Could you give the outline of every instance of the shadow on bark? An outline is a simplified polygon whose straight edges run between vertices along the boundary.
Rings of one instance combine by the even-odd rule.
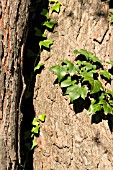
[[[36,74],[38,74],[40,73],[40,69],[39,72],[34,73],[34,62],[35,64],[38,63],[40,61],[40,57],[39,46],[38,47],[39,42],[41,39],[35,35],[35,29],[33,28],[37,27],[41,29],[41,30],[45,28],[41,28],[41,24],[43,20],[43,17],[40,17],[40,13],[44,7],[46,10],[48,6],[48,0],[38,0],[40,1],[35,0],[31,2],[31,5],[29,9],[29,17],[28,21],[29,29],[25,47],[23,63],[23,75],[26,87],[24,93],[22,97],[21,107],[22,117],[20,137],[20,150],[21,164],[21,168],[19,169],[29,170],[33,170],[33,153],[34,151],[29,149],[32,145],[32,141],[30,133],[32,128],[32,121],[35,116],[35,113],[33,103],[34,88],[35,84],[35,80]],[[29,137],[28,135],[29,133]]]

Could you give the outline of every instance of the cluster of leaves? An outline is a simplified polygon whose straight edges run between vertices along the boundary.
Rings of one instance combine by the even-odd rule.
[[[44,32],[46,29],[52,30],[57,23],[55,20],[51,20],[50,17],[49,13],[52,14],[50,13],[55,12],[59,13],[60,9],[61,3],[56,0],[49,0],[50,3],[54,3],[50,10],[44,9],[41,10],[43,11],[39,14],[44,17],[45,17],[45,21],[40,24],[45,27],[45,28]],[[40,50],[42,47],[49,48],[51,47],[49,46],[53,44],[53,40],[49,39],[48,40],[45,33],[41,31],[41,29],[35,27],[35,35],[41,37],[43,37],[43,40],[39,42]]]
[[[47,28],[47,30],[52,30],[57,23],[55,20],[51,20],[50,16],[52,12],[56,12],[58,13],[60,12],[60,8],[61,4],[59,1],[55,0],[50,0],[48,1],[54,5],[49,9],[51,10],[43,9],[42,10],[40,14],[41,17],[42,15],[45,19],[46,20],[42,22],[41,25],[41,26],[45,28],[43,30],[45,31],[42,31],[42,29],[36,27],[34,28],[35,30],[35,34],[37,37],[41,37],[43,39],[40,41],[39,42],[40,52],[42,48],[43,47],[49,49],[52,44],[53,44],[53,40],[51,39],[47,39],[47,37],[45,33]],[[36,67],[35,65],[34,71],[36,71],[37,69],[41,69],[39,68],[45,64],[39,63]],[[32,52],[31,50],[32,55],[36,55]]]
[[[32,139],[32,146],[31,144],[26,142],[26,145],[29,150],[33,150],[35,146],[36,148],[37,144],[37,143],[34,138],[36,135],[39,135],[40,129],[40,121],[43,122],[45,121],[46,115],[44,114],[41,115],[40,114],[38,118],[34,118],[32,122],[32,126],[33,126],[30,133],[30,131],[25,132],[24,138],[25,140],[30,139]]]
[[[78,55],[73,63],[68,60],[63,60],[61,64],[62,65],[56,65],[50,68],[50,71],[52,71],[56,73],[58,79],[58,83],[59,83],[64,92],[64,95],[69,95],[70,99],[71,104],[72,103],[78,99],[81,98],[86,101],[86,98],[89,98],[91,102],[89,109],[90,114],[93,114],[97,112],[102,112],[106,115],[113,112],[113,90],[109,90],[106,86],[111,82],[111,70],[113,69],[107,70],[103,67],[102,61],[96,56],[94,54],[83,49],[80,50],[74,50],[74,54]],[[113,61],[110,62],[105,64],[107,64],[113,66]]]

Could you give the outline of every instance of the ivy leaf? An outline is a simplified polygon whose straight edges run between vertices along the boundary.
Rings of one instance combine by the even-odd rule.
[[[98,80],[92,80],[94,81],[90,81],[91,87],[91,94],[99,92],[101,87],[102,87],[102,85],[100,81]]]
[[[38,126],[39,125],[38,118],[34,118],[32,122],[33,127],[34,126]]]
[[[31,131],[32,132],[38,134],[40,129],[40,125],[36,125],[36,127],[33,127]]]
[[[88,61],[88,54],[87,50],[83,49],[79,50],[74,50],[74,54],[81,54],[85,56]]]
[[[43,63],[39,63],[34,69],[34,71],[38,70],[43,66],[45,65]]]
[[[109,61],[111,62],[107,62],[107,63],[112,65],[113,67],[113,61]]]
[[[110,11],[111,17],[110,23],[112,24],[113,22],[113,10],[111,13]]]
[[[96,70],[96,65],[94,65],[86,61],[82,61],[82,65],[84,65],[85,70],[88,70],[86,71],[91,70],[93,70],[91,69]]]
[[[54,24],[58,24],[57,23],[56,21],[47,21],[43,23],[43,26],[45,26],[51,29],[56,25]]]
[[[50,44],[51,46],[53,44],[53,40],[49,39],[41,41],[39,43],[40,48],[43,46],[47,48],[50,48]]]
[[[37,142],[34,140],[33,139],[32,144],[31,150],[35,148],[37,146]]]
[[[113,95],[113,90],[111,90],[107,89],[107,93],[111,95],[112,97]]]
[[[101,104],[104,110],[104,114],[106,115],[111,112],[112,112],[113,109],[106,100],[102,100],[98,102],[100,103],[98,104]]]
[[[84,101],[87,95],[88,91],[88,89],[86,87],[82,86],[80,89],[80,94],[82,99],[83,97]]]
[[[58,65],[52,67],[51,66],[50,71],[54,71],[56,74],[58,78],[58,82],[60,83],[60,81],[64,78],[67,73],[67,67],[63,66],[61,67]]]
[[[38,119],[42,122],[44,122],[46,117],[46,114],[41,114],[43,115],[39,115]]]
[[[75,84],[75,85],[68,87],[65,94],[69,94],[70,98],[71,103],[72,102],[80,97],[81,96],[84,100],[87,95],[88,91],[85,87],[81,87],[81,86]]]
[[[80,49],[82,50],[74,50],[74,54],[81,54],[85,56],[87,60],[90,60],[94,62],[98,62],[98,63],[102,64],[101,60],[97,59],[99,58],[97,57],[92,53],[84,49]]]
[[[68,76],[67,79],[61,82],[61,87],[64,88],[62,87],[67,87],[76,83],[77,81],[78,80],[74,80],[72,81],[70,76]]]
[[[96,111],[101,111],[102,107],[101,105],[97,103],[96,105],[94,102],[92,102],[89,109],[89,113],[92,114],[98,112]]]
[[[48,19],[50,19],[50,17],[48,11],[45,9],[44,8],[40,14],[44,16]]]
[[[103,61],[99,60],[99,58],[92,53],[90,52],[88,52],[88,57],[90,61],[91,59],[91,61],[100,63],[102,66],[102,62]]]
[[[64,60],[61,62],[67,64],[67,67],[69,71],[70,76],[73,76],[77,70],[78,73],[80,71],[78,67],[75,67],[73,63],[68,60]]]
[[[105,70],[103,70],[100,72],[100,76],[101,75],[108,79],[109,81],[111,77],[111,76],[109,72]]]
[[[113,100],[109,100],[109,104],[113,107]]]
[[[58,13],[59,13],[61,4],[60,2],[57,2],[51,9],[50,11],[53,12],[54,11]]]

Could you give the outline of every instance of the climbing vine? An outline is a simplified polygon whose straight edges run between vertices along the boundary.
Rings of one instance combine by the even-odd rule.
[[[35,34],[39,41],[38,46],[39,46],[38,55],[33,51],[31,49],[27,49],[27,56],[30,57],[35,57],[34,64],[34,74],[38,71],[43,67],[44,67],[44,64],[39,62],[37,63],[38,58],[40,55],[43,49],[50,49],[50,47],[53,43],[53,41],[52,39],[48,39],[46,33],[48,31],[53,31],[54,28],[57,23],[56,21],[51,19],[51,17],[50,17],[53,12],[59,13],[60,12],[60,8],[61,4],[59,1],[55,0],[49,0],[50,6],[52,6],[47,8],[49,9],[42,8],[42,9],[39,15],[40,20],[40,24],[38,26],[34,26],[32,29],[34,30]],[[32,126],[31,131],[25,131],[24,138],[26,144],[25,144],[28,150],[32,150],[37,146],[37,142],[35,141],[35,137],[39,136],[40,132],[40,122],[44,122],[46,117],[46,114],[43,114],[38,117],[37,119],[35,116],[32,122]],[[28,90],[26,93],[26,99],[30,97],[31,94]],[[35,9],[31,9],[32,12],[35,12],[39,4],[38,3]],[[31,142],[29,142],[29,139],[31,139]]]
[[[96,56],[94,54],[83,49],[80,50],[74,50],[74,54],[78,55],[73,63],[68,60],[65,60],[61,61],[61,65],[56,65],[50,68],[50,71],[54,71],[57,76],[57,79],[59,84],[63,91],[64,96],[65,95],[69,95],[70,99],[70,102],[73,103],[78,99],[80,99],[80,98],[84,100],[89,99],[89,107],[88,109],[91,115],[92,114],[102,112],[106,115],[113,112],[113,90],[110,90],[110,86],[111,80],[112,75],[113,61],[105,63],[107,68],[111,68],[107,70],[103,65],[102,61]]]

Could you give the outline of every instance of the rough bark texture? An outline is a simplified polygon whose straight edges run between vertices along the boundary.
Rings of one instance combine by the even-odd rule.
[[[51,48],[50,52],[43,50],[41,57],[41,62],[44,62],[45,68],[36,78],[36,82],[34,92],[34,104],[37,117],[39,114],[46,113],[47,116],[44,124],[42,124],[40,136],[37,140],[38,146],[35,150],[34,157],[34,169],[37,170],[82,170],[97,170],[95,169],[104,170],[113,170],[113,136],[111,132],[112,130],[112,116],[108,116],[108,119],[100,121],[100,123],[96,124],[91,124],[93,121],[89,115],[88,115],[86,110],[80,110],[81,112],[77,114],[74,113],[73,105],[69,105],[69,98],[63,96],[60,87],[53,84],[57,76],[53,75],[49,70],[50,67],[58,63],[63,59],[68,59],[74,62],[75,56],[72,50],[84,48],[94,53],[104,62],[109,61],[111,58],[113,61],[113,32],[112,30],[113,28],[108,21],[109,19],[109,12],[108,5],[98,0],[61,0],[62,5],[61,9],[60,14],[53,13],[51,17],[58,21],[58,26],[55,28],[54,33],[48,33],[48,37],[54,40],[54,43]],[[81,103],[78,103],[79,107],[82,108]],[[103,11],[105,15],[101,15],[101,11]]]
[[[25,45],[26,28],[28,17],[28,12],[29,0],[1,0],[0,3],[0,169],[3,170],[12,170],[19,169],[18,164],[18,153],[19,149],[18,146],[19,146],[18,142],[19,138],[20,138],[18,134],[19,110],[19,106],[21,93],[20,86],[21,74],[22,66],[23,58],[22,60],[23,53],[24,43]]]

